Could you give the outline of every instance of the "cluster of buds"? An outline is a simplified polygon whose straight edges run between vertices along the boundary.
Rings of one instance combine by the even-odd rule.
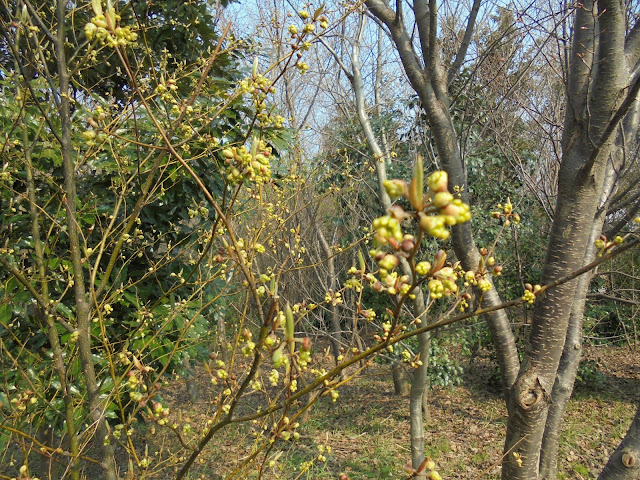
[[[268,94],[272,94],[276,92],[273,81],[258,72],[259,63],[258,62],[258,58],[256,57],[253,64],[252,73],[250,77],[242,80],[240,83],[240,94],[248,94],[252,96],[254,105],[258,114],[264,114],[263,111],[266,106],[265,101]]]
[[[296,440],[300,439],[300,434],[296,431],[300,426],[299,422],[292,423],[290,419],[284,415],[278,423],[274,423],[272,428],[271,435],[272,439],[279,438],[285,441]]]
[[[445,267],[443,266],[446,259],[446,253],[441,250],[436,253],[434,260],[434,264],[429,273],[433,278],[428,283],[428,287],[432,298],[436,299],[453,295],[458,291],[458,286],[456,282],[458,276],[454,268],[449,266]]]
[[[124,27],[116,26],[121,19],[120,15],[116,14],[115,9],[111,4],[110,0],[107,1],[107,8],[105,13],[102,8],[100,0],[92,0],[92,5],[95,15],[90,22],[87,23],[84,28],[85,35],[88,41],[95,39],[103,44],[113,48],[120,46],[125,47],[136,40],[137,34],[131,30],[130,26]]]
[[[369,281],[371,287],[374,291],[379,292],[385,291],[391,295],[395,295],[399,294],[403,295],[407,294],[411,290],[410,279],[408,275],[399,276],[398,273],[393,271],[399,265],[399,259],[397,254],[389,253],[379,249],[373,249],[368,252],[377,263],[379,267],[378,275],[380,279],[376,278],[376,276],[370,273],[364,274],[363,278]],[[365,318],[370,321],[375,317],[375,312],[371,311],[364,314]],[[364,272],[364,260],[360,251],[359,253],[361,267],[360,271]],[[414,294],[410,294],[410,298],[415,298]]]
[[[226,148],[222,150],[224,161],[227,166],[226,173],[226,177],[230,185],[236,185],[246,180],[259,184],[263,184],[269,181],[271,177],[271,169],[269,158],[272,153],[271,149],[265,142],[254,137],[250,152],[245,146]]]
[[[254,63],[255,69],[256,70],[252,77],[244,79],[240,82],[240,88],[242,93],[247,93],[252,95],[258,99],[259,103],[266,98],[267,94],[271,93],[275,93],[275,88],[273,85],[271,80],[257,72],[257,63]]]
[[[270,112],[263,111],[257,114],[257,118],[260,122],[262,126],[268,127],[269,126],[273,126],[277,128],[283,128],[285,122],[285,118],[281,115],[273,114]]]
[[[21,480],[41,480],[37,477],[30,476],[28,466],[25,464],[19,468],[19,475],[18,479]],[[11,479],[14,480],[18,480],[16,479]]]
[[[151,408],[147,408],[147,415],[150,421],[155,421],[158,425],[162,426],[167,424],[170,411],[169,407],[165,408],[160,402],[151,402]]]
[[[434,237],[444,240],[448,238],[450,233],[447,227],[466,222],[471,219],[470,207],[459,199],[455,198],[448,190],[448,174],[444,171],[435,171],[427,179],[429,191],[425,198],[419,199],[421,193],[417,180],[414,187],[410,183],[409,190],[409,199],[414,207],[424,207],[419,210],[420,226],[421,230]],[[435,210],[436,215],[428,215],[429,210]],[[414,184],[415,176],[411,183]]]
[[[3,164],[1,169],[0,170],[0,181],[10,182],[12,178],[11,172],[9,169],[9,163],[7,162]]]
[[[25,390],[25,391],[10,399],[10,403],[17,411],[22,412],[26,410],[28,406],[37,403],[37,398],[34,392],[30,390]]]
[[[162,101],[169,103],[174,102],[173,94],[177,92],[179,88],[175,79],[171,78],[165,81],[164,77],[161,77],[160,81],[154,89],[156,94],[160,97]],[[183,124],[182,127],[182,132],[185,137],[189,137],[192,132],[190,125]]]
[[[499,276],[502,274],[503,269],[502,265],[496,264],[496,261],[487,248],[481,248],[480,251],[481,257],[479,261],[478,270],[476,271],[470,270],[463,273],[464,287],[474,286],[479,288],[483,292],[491,290],[492,286],[491,282],[488,279],[488,275]]]
[[[595,241],[595,245],[598,250],[597,256],[600,257],[606,253],[615,246],[622,244],[624,240],[622,236],[618,235],[619,236],[614,237],[613,241],[609,241],[605,235],[601,235],[598,240]]]
[[[308,11],[303,9],[298,12],[299,17],[305,22],[301,29],[292,24],[288,27],[288,31],[294,43],[290,46],[294,51],[298,50],[296,62],[295,66],[301,74],[305,73],[309,68],[307,64],[301,60],[302,56],[301,51],[305,51],[309,49],[311,45],[310,41],[306,39],[308,36],[313,35],[316,30],[316,23],[323,29],[326,29],[329,25],[328,19],[322,13],[325,8],[321,6],[311,15]]]
[[[153,368],[149,366],[143,366],[142,364],[135,355],[131,355],[134,368],[133,368],[127,372],[127,385],[130,391],[129,395],[132,401],[138,402],[142,405],[146,404],[145,396],[146,397],[154,395],[156,391],[161,389],[161,384],[157,383],[151,386],[151,393],[149,394],[150,387],[145,380],[148,380],[148,374],[152,372]],[[126,353],[122,355],[126,357]]]
[[[365,276],[371,281],[373,290],[380,291],[385,290],[391,294],[412,295],[409,275],[399,276],[394,270],[399,264],[402,258],[414,258],[419,242],[413,235],[404,234],[401,227],[402,221],[413,218],[418,223],[420,231],[436,238],[447,239],[450,233],[448,227],[468,221],[471,216],[469,206],[448,192],[448,177],[445,171],[434,172],[427,179],[428,192],[424,193],[424,179],[422,157],[418,156],[413,178],[409,184],[401,180],[388,180],[384,182],[385,191],[393,199],[405,196],[415,211],[407,212],[399,205],[393,205],[387,215],[375,219],[373,223],[375,248],[369,252],[379,266],[380,282],[371,275]],[[433,262],[421,261],[415,265],[415,273],[420,276],[429,277],[428,287],[432,298],[436,299],[456,294],[458,290],[458,273],[452,266],[445,267],[446,255],[444,251],[438,251],[434,257]]]
[[[527,282],[525,285],[525,291],[522,297],[521,296],[522,300],[530,304],[533,304],[537,295],[541,290],[541,286],[537,284],[533,286]]]
[[[311,339],[308,337],[304,337],[301,342],[301,346],[298,353],[298,357],[297,362],[300,367],[304,369],[311,361]]]
[[[400,225],[401,220],[391,215],[387,215],[374,219],[373,228],[375,229],[374,240],[376,245],[384,245],[388,243],[392,240],[396,242],[400,242],[404,240],[402,230]]]
[[[209,213],[209,209],[204,206],[200,205],[193,208],[188,208],[188,215],[190,219],[192,219],[198,216],[200,216],[204,218],[208,218]]]
[[[103,130],[102,130],[99,123],[103,123],[107,115],[104,109],[99,105],[92,114],[91,117],[87,117],[86,120],[89,128],[81,133],[84,142],[87,147],[92,147],[103,143],[106,141],[107,137]]]
[[[312,343],[310,337],[299,338],[295,338],[294,333],[295,320],[291,306],[288,303],[284,312],[278,312],[273,320],[272,331],[264,340],[264,345],[271,353],[274,370],[272,370],[269,379],[272,384],[277,383],[278,377],[277,369],[284,366],[288,375],[291,358],[295,361],[301,369],[305,370],[312,359],[311,354],[311,349]],[[275,332],[282,327],[284,335],[284,341],[281,342]],[[301,344],[299,349],[296,353],[296,344]]]
[[[511,223],[511,220],[513,220],[515,226],[519,223],[521,219],[518,213],[513,212],[513,206],[509,198],[508,198],[506,203],[497,205],[498,210],[491,212],[491,217],[497,219],[503,219],[504,225],[508,227]]]
[[[104,143],[107,137],[104,132],[92,129],[89,129],[82,132],[82,136],[84,143],[87,147],[92,147],[96,145],[96,144],[100,144]]]
[[[244,356],[249,356],[254,352],[256,344],[252,340],[252,333],[249,329],[245,328],[241,335],[241,341],[245,341],[245,345],[242,348],[242,352]]]
[[[440,171],[433,172],[427,179],[428,192],[424,194],[424,186],[422,157],[418,156],[414,176],[409,184],[402,180],[388,180],[384,182],[385,191],[393,199],[401,197],[406,197],[414,209],[421,230],[429,235],[442,240],[447,239],[450,235],[448,227],[469,221],[471,217],[470,207],[448,191],[448,176],[446,172]],[[389,243],[389,238],[393,238],[398,242],[402,236],[399,224],[403,219],[410,216],[400,207],[396,205],[392,211],[398,226],[392,225],[393,230],[389,233],[388,220],[378,219],[373,225],[376,230],[376,242],[380,244]]]

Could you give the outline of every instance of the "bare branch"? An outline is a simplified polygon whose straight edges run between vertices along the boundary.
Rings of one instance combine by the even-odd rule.
[[[601,299],[629,305],[633,305],[640,306],[640,302],[625,298],[616,296],[608,295],[600,293],[589,293],[586,298],[597,299]]]
[[[628,91],[627,95],[622,103],[608,122],[601,136],[593,142],[593,151],[591,157],[585,166],[583,170],[588,171],[595,161],[600,152],[601,149],[611,138],[618,126],[620,121],[624,118],[636,101],[640,90],[640,77],[638,77],[630,87]]]
[[[632,29],[627,36],[625,42],[625,53],[628,67],[633,68],[637,64],[640,59],[640,21],[637,21]]]
[[[567,110],[565,122],[565,137],[574,131],[569,127],[580,120],[585,110],[587,100],[587,95],[593,63],[595,44],[595,19],[594,4],[592,0],[586,0],[576,12],[570,59],[567,86]],[[563,138],[562,144],[566,148],[573,139],[569,138]]]
[[[420,60],[415,53],[411,40],[403,24],[396,21],[397,15],[381,0],[367,0],[365,3],[371,12],[387,26],[396,45],[407,75],[412,85],[416,90],[420,90],[424,89],[426,84],[425,73]]]
[[[465,59],[472,37],[481,3],[481,0],[474,0],[474,1],[467,24],[464,36],[457,52],[454,60],[447,73],[447,84],[450,85],[457,75]]]
[[[429,58],[429,54],[432,45],[430,31],[431,24],[429,16],[430,12],[430,8],[428,2],[430,0],[414,0],[414,8],[415,22],[417,26],[423,60]],[[429,68],[428,63],[427,64],[427,68]],[[429,75],[432,72],[428,72]]]
[[[589,135],[594,142],[596,150],[609,140],[611,134],[619,122],[624,116],[635,98],[635,93],[640,85],[633,85],[623,105],[618,107],[623,89],[627,87],[629,83],[628,71],[624,54],[624,12],[618,0],[598,0],[598,29],[600,33],[598,37],[597,65],[592,76],[592,85],[589,100]],[[617,110],[613,117],[610,115]]]

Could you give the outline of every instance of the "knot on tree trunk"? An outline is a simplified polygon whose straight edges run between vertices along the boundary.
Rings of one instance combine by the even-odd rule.
[[[529,410],[542,402],[545,398],[547,394],[538,377],[534,368],[527,371],[518,379],[515,385],[515,398],[519,405],[525,410]]]
[[[635,466],[637,462],[636,457],[635,457],[633,452],[627,451],[622,454],[621,459],[623,465],[627,468],[631,468]]]

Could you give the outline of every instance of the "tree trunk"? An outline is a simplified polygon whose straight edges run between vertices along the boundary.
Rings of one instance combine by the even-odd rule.
[[[314,225],[319,241],[327,262],[328,271],[327,273],[329,290],[334,294],[338,281],[336,275],[334,255],[318,223],[315,214],[313,218]],[[337,306],[332,303],[330,305],[330,317],[331,331],[329,336],[332,348],[332,351],[336,365],[339,363],[338,358],[341,354],[340,350],[342,342],[342,337],[340,321]]]
[[[625,437],[618,447],[610,457],[608,462],[598,478],[598,480],[637,480],[640,476],[640,402],[639,404],[634,419]]]
[[[619,2],[602,0],[596,5],[589,2],[577,9],[568,87],[567,117],[563,137],[563,155],[559,176],[558,197],[542,282],[547,283],[581,267],[588,256],[588,249],[592,249],[594,214],[602,207],[599,203],[614,172],[609,159],[613,144],[611,137],[625,113],[618,114],[626,94],[628,75],[624,53],[625,40],[624,13]],[[587,287],[578,279],[546,292],[536,303],[529,346],[518,378],[513,388],[505,451],[509,452],[503,465],[503,479],[529,479],[538,478],[543,435],[548,437],[547,449],[552,446],[558,427],[556,418],[548,418],[556,376],[565,344],[570,319],[573,313],[580,313]],[[574,377],[577,366],[568,364],[559,374]],[[567,390],[574,378],[559,378],[565,383],[556,389]],[[595,32],[607,30],[607,36],[598,36],[598,45],[594,48]],[[555,459],[544,459],[543,463],[550,473],[550,464]],[[581,315],[572,319],[576,325],[580,323]],[[545,435],[545,424],[551,427]]]
[[[590,272],[579,277],[568,325],[568,329],[562,355],[551,396],[553,400],[550,406],[543,437],[540,459],[540,476],[546,480],[555,480],[557,473],[557,458],[561,428],[569,401],[574,387],[575,379],[580,362],[582,349],[583,321],[587,293],[593,276]],[[588,248],[583,261],[584,265],[592,262],[596,255],[596,250],[590,247],[598,238],[604,224],[606,214],[619,169],[623,162],[622,154],[613,154],[609,159],[615,165],[609,171],[605,178],[604,185],[599,204],[592,221],[590,234],[587,242]]]
[[[409,392],[406,375],[401,363],[396,360],[392,360],[392,374],[394,387],[394,391],[395,395],[402,396],[406,396]]]
[[[527,350],[518,378],[511,391],[505,452],[510,452],[503,466],[503,478],[532,479],[538,476],[540,450],[557,371],[563,351],[571,313],[574,307],[579,311],[581,307],[575,301],[583,302],[578,291],[579,278],[549,290],[537,301]],[[543,283],[548,283],[582,267],[587,248],[592,246],[588,244],[593,220],[593,212],[597,209],[602,189],[603,165],[594,168],[589,179],[581,179],[579,167],[573,170],[569,167],[592,153],[579,148],[569,153],[560,172],[561,182],[559,191],[566,193],[559,198],[554,219],[543,277]],[[567,384],[561,386],[570,393],[573,378],[565,378]],[[581,325],[579,315],[573,320]],[[567,365],[567,369],[578,368],[574,365]]]

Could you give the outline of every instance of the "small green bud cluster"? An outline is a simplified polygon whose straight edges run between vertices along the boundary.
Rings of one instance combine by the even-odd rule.
[[[410,474],[411,474],[412,478],[421,474],[429,480],[442,480],[442,477],[436,469],[435,462],[430,458],[426,458],[420,465],[416,470],[409,464],[405,467],[405,471]]]
[[[624,238],[622,236],[618,235],[614,237],[613,241],[609,241],[605,235],[601,235],[598,240],[597,239],[594,243],[598,251],[597,257],[601,257],[606,253],[615,246],[620,245],[624,242]]]
[[[386,192],[392,200],[408,195],[408,186],[406,182],[402,180],[396,179],[386,180],[383,183]]]
[[[0,169],[0,181],[7,182],[7,183],[11,182],[12,177],[11,172],[9,169],[9,164],[8,162],[2,165],[2,169]]]
[[[148,382],[150,373],[154,370],[152,367],[143,365],[137,357],[129,352],[121,352],[118,356],[119,361],[127,365],[133,365],[133,368],[127,372],[127,386],[129,389],[129,395],[132,401],[140,403],[142,405],[146,405],[147,399],[155,394],[155,390],[159,390],[162,386],[159,384],[152,385]],[[130,354],[131,360],[127,359]]]
[[[431,202],[426,204],[426,210],[418,212],[420,225],[421,230],[434,237],[445,241],[450,235],[448,227],[469,221],[471,217],[470,207],[459,199],[455,198],[448,190],[448,174],[444,171],[435,171],[427,179],[427,183],[429,190],[426,197]],[[429,215],[427,211],[435,209],[436,215]],[[418,204],[422,202],[416,201]]]
[[[458,286],[456,282],[457,278],[457,274],[452,267],[444,267],[433,274],[435,277],[428,282],[428,286],[431,297],[436,299],[441,298],[444,296],[450,296],[454,294],[458,291]]]
[[[470,270],[463,273],[464,285],[465,287],[474,286],[478,287],[482,292],[486,292],[492,289],[492,284],[489,279],[489,275],[498,276],[502,274],[503,267],[496,264],[496,261],[487,248],[481,248],[480,251],[481,256],[477,271]]]
[[[279,374],[277,369],[284,367],[288,377],[291,361],[295,362],[302,370],[306,370],[310,362],[312,361],[311,350],[312,343],[310,337],[296,338],[294,335],[294,311],[288,303],[285,311],[279,311],[275,316],[272,322],[272,332],[266,336],[261,347],[270,353],[274,368],[269,375],[269,380],[272,386],[277,385],[279,378]],[[297,380],[291,379],[289,385],[291,391],[297,390]],[[281,341],[276,332],[281,331],[284,335],[284,339]],[[296,344],[300,344],[300,348],[296,351]],[[300,312],[300,307],[297,305],[296,311]]]
[[[330,303],[332,306],[336,306],[343,303],[342,295],[341,292],[336,292],[330,291],[326,293],[325,294],[325,301],[326,303]]]
[[[173,94],[178,91],[178,86],[175,80],[171,78],[165,81],[163,76],[160,81],[155,88],[155,92],[160,98],[164,102],[168,103],[177,102],[174,99]],[[182,124],[182,134],[186,137],[192,136],[192,128],[186,124]]]
[[[383,183],[387,194],[393,199],[403,197],[407,198],[415,210],[415,216],[418,220],[420,229],[429,235],[445,241],[450,235],[448,227],[471,220],[471,214],[469,206],[460,199],[455,198],[448,190],[448,177],[446,172],[442,171],[433,172],[427,179],[429,190],[425,196],[423,189],[423,181],[422,162],[419,158],[414,176],[410,184],[400,180],[388,180]],[[376,242],[380,245],[387,243],[391,236],[389,232],[379,228],[385,226],[377,218],[379,226],[374,222],[374,229],[376,229]],[[394,216],[399,223],[410,215],[397,205],[393,207],[397,210]],[[394,240],[399,241],[397,233]]]
[[[498,210],[491,212],[491,217],[497,219],[503,219],[504,225],[508,227],[511,223],[511,220],[513,220],[514,225],[518,225],[521,219],[518,213],[513,212],[513,206],[509,198],[506,203],[497,205]]]
[[[385,291],[391,295],[404,295],[409,294],[409,298],[415,298],[414,294],[410,292],[411,288],[409,275],[404,275],[400,276],[397,272],[391,271],[399,264],[399,260],[396,255],[387,253],[381,250],[373,249],[369,253],[376,261],[380,267],[378,272],[379,280],[372,274],[367,274],[363,277],[368,280],[374,291],[380,292]],[[366,318],[371,321],[376,315],[367,314]]]
[[[537,284],[533,286],[527,282],[525,285],[525,291],[522,297],[521,296],[522,300],[530,304],[533,304],[537,295],[541,290],[541,286]]]
[[[203,205],[192,208],[188,208],[188,215],[190,219],[192,219],[198,216],[200,216],[204,218],[208,218],[209,213],[209,209],[204,206],[201,206]]]
[[[303,57],[301,51],[307,51],[311,46],[311,42],[305,38],[314,34],[317,23],[321,28],[326,29],[329,25],[328,20],[322,13],[323,8],[321,7],[312,16],[308,11],[303,9],[298,12],[299,17],[305,22],[301,30],[295,25],[289,25],[288,30],[294,43],[290,46],[294,51],[298,50],[295,66],[298,70],[300,74],[304,74],[309,68],[308,64],[300,59]]]
[[[19,475],[18,479],[14,478],[10,479],[13,480],[41,480],[37,477],[35,477],[31,476],[29,470],[28,465],[24,464],[19,468]],[[11,461],[11,465],[13,465],[13,461]],[[6,477],[4,478],[8,478],[10,477]]]
[[[358,293],[362,291],[362,285],[359,280],[359,279],[355,278],[351,278],[346,280],[345,284],[345,288],[354,290]]]
[[[85,35],[88,41],[92,41],[95,39],[104,45],[114,48],[119,46],[124,47],[134,42],[137,38],[137,33],[133,32],[129,26],[121,27],[116,25],[121,19],[120,15],[116,14],[114,7],[108,5],[106,13],[103,13],[100,2],[92,2],[95,15],[90,22],[86,23],[84,29]]]
[[[392,206],[387,215],[375,219],[373,224],[375,248],[369,252],[379,266],[379,280],[372,274],[364,275],[374,290],[379,292],[384,291],[392,295],[406,295],[411,299],[415,298],[410,275],[399,276],[394,270],[404,258],[412,265],[416,276],[424,277],[420,281],[426,283],[431,298],[436,299],[458,295],[460,290],[457,281],[466,274],[457,266],[445,266],[446,256],[444,251],[438,251],[431,262],[425,260],[414,262],[420,240],[424,233],[442,240],[447,239],[450,234],[449,227],[469,221],[472,216],[468,205],[448,191],[448,174],[443,171],[435,171],[424,180],[422,158],[418,156],[412,180],[409,184],[401,180],[388,180],[384,182],[385,191],[392,199],[406,197],[414,211],[407,211],[398,204]],[[419,230],[418,241],[414,236],[402,233],[402,222],[411,219],[417,221]],[[470,279],[482,289],[491,288],[491,283],[471,272]],[[463,295],[461,305],[465,308],[467,298]],[[425,194],[425,183],[429,190]],[[385,337],[389,336],[390,332],[385,332]],[[419,324],[419,318],[414,321]]]
[[[389,229],[389,224],[394,228],[399,229],[399,222],[395,216],[399,216],[400,207],[394,206],[391,211],[392,215],[378,218],[379,223],[374,222],[374,229],[377,225],[376,236],[386,241],[395,251],[391,254],[381,249],[372,249],[369,253],[378,264],[380,281],[370,274],[365,275],[374,290],[379,292],[385,290],[392,295],[404,295],[409,294],[410,299],[415,298],[415,294],[411,292],[410,277],[406,275],[400,276],[393,270],[399,265],[401,257],[410,258],[415,254],[416,244],[415,236],[406,234],[400,237],[402,231]],[[459,288],[457,284],[458,271],[452,267],[445,266],[446,258],[446,253],[441,250],[434,255],[433,262],[421,261],[416,264],[415,271],[418,276],[431,277],[427,284],[432,298],[436,299],[457,294]],[[399,236],[401,241],[395,241]]]
[[[258,67],[257,58],[255,59],[253,73],[251,77],[244,79],[240,82],[240,93],[252,95],[253,103],[256,110],[256,117],[262,127],[275,126],[282,129],[285,119],[280,115],[275,115],[266,103],[267,95],[274,94],[276,90],[273,84],[272,80],[257,72]]]
[[[11,407],[21,413],[25,411],[31,405],[35,405],[37,402],[37,398],[35,394],[32,390],[27,389],[23,392],[19,393],[15,396],[11,398],[10,403]]]
[[[252,340],[252,333],[249,329],[245,328],[241,334],[240,341],[244,341],[245,345],[242,348],[242,352],[244,356],[249,356],[254,352],[256,344]]]
[[[391,238],[399,242],[404,238],[400,224],[400,220],[390,215],[386,215],[373,220],[373,227],[375,230],[374,241],[376,245],[384,245],[388,243]]]
[[[101,128],[100,123],[104,122],[107,115],[104,109],[100,105],[93,111],[91,116],[86,118],[89,128],[81,133],[84,143],[87,147],[91,147],[102,144],[107,140],[107,136]]]
[[[151,406],[146,409],[147,417],[152,421],[156,422],[158,425],[163,426],[168,424],[168,417],[170,413],[170,409],[168,407],[164,407],[160,402],[154,402],[151,402]]]
[[[89,129],[82,132],[81,135],[84,141],[84,144],[88,147],[92,147],[98,144],[102,144],[107,139],[105,132],[99,131],[93,129]]]
[[[254,75],[240,81],[240,89],[242,93],[248,93],[260,99],[265,100],[267,93],[275,93],[275,88],[273,85],[271,80],[261,74],[257,73]]]
[[[226,148],[222,150],[225,165],[227,165],[226,174],[226,178],[230,185],[236,185],[244,181],[254,182],[258,184],[263,184],[268,182],[271,177],[271,169],[269,158],[271,155],[271,149],[264,141],[254,138],[251,152],[245,146]]]
[[[298,354],[298,365],[304,369],[311,361],[311,339],[308,337],[304,337],[301,343],[301,347]]]

